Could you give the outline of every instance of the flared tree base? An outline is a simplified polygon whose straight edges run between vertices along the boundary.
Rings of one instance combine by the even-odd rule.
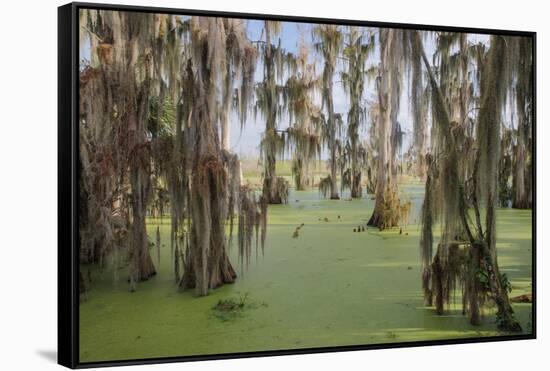
[[[199,268],[197,263],[190,262],[186,265],[183,276],[180,282],[180,288],[185,290],[194,288],[199,296],[207,296],[210,289],[215,289],[225,284],[230,284],[235,282],[237,275],[228,258],[224,253],[223,256],[216,263],[215,259],[209,259],[208,267],[205,271],[206,275],[204,278],[202,274],[203,270]]]
[[[368,227],[369,226],[375,227],[381,230],[396,227],[399,225],[397,221],[398,220],[392,220],[392,218],[387,217],[375,209],[372,216],[371,217],[367,223]]]
[[[136,290],[136,283],[139,282],[147,281],[157,273],[152,259],[150,255],[148,249],[140,253],[136,261],[133,261],[128,279],[128,281],[130,284],[130,291],[133,292]]]
[[[152,259],[148,251],[146,251],[141,256],[139,261],[139,265],[137,275],[137,281],[145,281],[156,275],[156,270]]]
[[[267,179],[268,178],[264,179],[263,190],[263,194],[268,204],[288,204],[289,188],[289,183],[285,178],[281,177],[277,177],[273,182],[274,184]]]

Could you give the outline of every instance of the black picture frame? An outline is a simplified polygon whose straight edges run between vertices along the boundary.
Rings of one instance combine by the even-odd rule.
[[[255,357],[394,348],[536,339],[536,215],[537,200],[536,183],[536,32],[479,28],[471,28],[440,26],[418,24],[363,21],[355,20],[260,14],[137,6],[74,2],[58,7],[58,363],[69,368],[80,368],[145,364]],[[528,37],[532,39],[533,51],[533,107],[532,111],[533,133],[533,170],[532,174],[533,194],[532,225],[532,281],[533,293],[532,312],[532,333],[474,338],[418,341],[396,343],[279,350],[193,356],[181,356],[125,360],[117,360],[83,363],[79,361],[79,299],[78,286],[79,268],[78,255],[79,247],[78,214],[78,167],[79,37],[79,9],[93,9],[224,17],[347,25],[440,31],[462,32],[484,34],[496,34]]]

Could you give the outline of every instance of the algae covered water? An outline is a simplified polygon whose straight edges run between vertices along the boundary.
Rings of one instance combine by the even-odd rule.
[[[418,215],[423,197],[421,184],[402,186],[402,192],[414,205],[408,226],[381,232],[365,226],[375,204],[371,197],[355,200],[324,200],[316,190],[300,192],[291,191],[288,204],[269,206],[267,237],[264,252],[258,247],[257,259],[254,253],[249,264],[241,266],[235,246],[230,251],[232,262],[238,274],[236,283],[213,290],[207,297],[196,297],[192,290],[180,292],[175,284],[170,249],[170,218],[148,220],[148,232],[152,241],[159,225],[161,235],[161,261],[157,264],[155,247],[151,252],[159,271],[155,277],[138,285],[136,292],[130,294],[126,280],[127,267],[120,265],[115,283],[112,267],[89,268],[93,286],[80,305],[80,362],[289,349],[462,338],[499,335],[491,308],[485,310],[482,326],[472,326],[461,312],[459,291],[453,304],[443,316],[438,316],[432,307],[424,307],[421,280]],[[512,286],[511,297],[532,292],[532,261],[531,210],[500,209],[497,213],[497,250],[501,272],[507,274]],[[525,333],[531,331],[531,303],[513,303],[515,314]]]

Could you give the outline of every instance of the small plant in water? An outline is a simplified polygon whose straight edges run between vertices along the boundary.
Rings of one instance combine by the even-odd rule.
[[[223,321],[226,321],[234,319],[241,315],[244,309],[250,309],[256,306],[248,301],[249,296],[249,292],[242,294],[236,299],[232,298],[224,299],[220,299],[212,308],[215,317]]]
[[[386,334],[387,338],[391,339],[395,339],[397,338],[397,334],[395,332],[391,331],[387,331]]]

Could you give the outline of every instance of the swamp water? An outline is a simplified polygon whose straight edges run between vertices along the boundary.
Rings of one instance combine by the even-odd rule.
[[[452,306],[444,316],[437,316],[432,308],[423,306],[419,252],[419,227],[417,223],[424,189],[419,183],[402,187],[405,196],[414,203],[408,227],[381,232],[372,228],[359,233],[352,231],[358,226],[365,226],[375,204],[369,197],[351,201],[334,201],[321,199],[316,190],[301,192],[291,191],[288,205],[269,206],[268,229],[264,256],[259,249],[257,261],[253,252],[249,267],[241,271],[235,241],[230,253],[231,260],[239,276],[234,284],[215,289],[206,297],[195,297],[193,292],[179,292],[174,282],[173,265],[170,259],[170,219],[166,216],[160,225],[162,245],[160,267],[157,262],[156,246],[150,251],[159,273],[151,280],[138,284],[136,292],[130,293],[125,279],[126,269],[120,269],[117,283],[113,285],[113,272],[108,267],[102,271],[91,267],[92,286],[80,306],[80,362],[304,348],[462,338],[499,335],[490,309],[486,310],[482,326],[471,326],[458,305]],[[531,292],[531,210],[498,210],[497,228],[499,264],[502,272],[507,274],[512,285],[511,297]],[[525,332],[531,332],[531,304],[513,304],[516,315]],[[148,227],[150,239],[154,242],[158,220],[149,220]],[[303,223],[298,238],[293,238],[294,230]],[[231,311],[224,312],[227,302]],[[457,292],[456,303],[461,302]]]

